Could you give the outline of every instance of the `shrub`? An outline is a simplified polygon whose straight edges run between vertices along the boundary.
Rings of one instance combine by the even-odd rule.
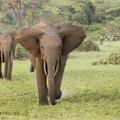
[[[15,51],[15,58],[18,59],[28,58],[28,52],[20,45],[18,43]]]
[[[120,53],[111,53],[108,58],[107,61],[107,63],[112,64],[120,64]]]
[[[82,51],[100,51],[99,46],[95,43],[93,41],[87,40],[88,41],[84,41],[77,49],[77,50]]]
[[[120,64],[120,53],[111,53],[107,59],[103,59],[103,58],[98,61],[99,62],[95,62],[91,63],[94,65],[103,64],[112,64],[117,65],[115,64]]]
[[[107,30],[108,28],[109,33],[117,35],[119,35],[120,31],[119,33],[120,29],[120,17],[116,18],[114,18],[116,19],[112,21],[108,21],[106,25]]]
[[[102,25],[97,23],[89,25],[85,25],[84,27],[84,30],[87,31],[93,32],[98,30],[102,29]]]

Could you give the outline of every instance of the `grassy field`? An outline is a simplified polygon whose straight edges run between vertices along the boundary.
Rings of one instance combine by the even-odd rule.
[[[71,58],[68,59],[62,83],[62,87],[63,95],[61,99],[59,100],[55,106],[50,105],[46,106],[38,106],[38,97],[35,73],[30,73],[29,71],[30,61],[28,60],[18,61],[14,61],[13,74],[13,80],[10,82],[4,79],[0,79],[0,120],[120,120],[120,65],[97,65],[95,66],[91,64],[102,57],[107,58],[110,53],[113,52],[119,51],[119,42],[104,42],[104,44],[100,46],[101,52],[77,52],[75,51],[70,54]]]

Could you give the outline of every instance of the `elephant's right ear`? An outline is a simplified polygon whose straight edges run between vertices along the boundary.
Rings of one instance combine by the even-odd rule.
[[[24,28],[19,31],[16,38],[17,42],[22,46],[29,52],[36,57],[40,57],[40,53],[41,55],[39,45],[38,43],[40,41],[38,40],[38,36],[40,36],[43,32],[36,28],[28,27],[29,28]]]

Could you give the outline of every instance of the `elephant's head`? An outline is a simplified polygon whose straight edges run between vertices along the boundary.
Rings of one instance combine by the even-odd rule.
[[[67,56],[69,53],[80,45],[86,36],[84,32],[79,27],[75,26],[71,26],[63,27],[56,24],[54,27],[43,27],[45,28],[41,30],[37,28],[28,27],[28,28],[21,29],[18,33],[16,40],[28,51],[36,57],[42,59],[44,62],[44,71],[45,73],[48,77],[48,81],[52,80],[54,85],[54,77],[56,74],[59,67],[59,62],[61,58],[61,56]],[[54,99],[53,102],[52,104],[54,104]],[[49,88],[50,90],[50,86],[49,84]],[[54,92],[52,91],[53,92],[48,92],[50,93]]]
[[[15,29],[8,29],[10,30],[5,30],[0,33],[0,38],[1,36],[0,41],[1,45],[3,48],[3,52],[7,51],[5,52],[9,53],[13,52],[14,55],[16,44],[17,44],[16,37],[17,33]]]

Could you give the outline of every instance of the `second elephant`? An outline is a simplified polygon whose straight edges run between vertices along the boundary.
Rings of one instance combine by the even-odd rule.
[[[11,30],[1,31],[0,34],[0,78],[1,78],[3,77],[2,74],[2,69],[1,67],[2,63],[6,63],[4,64],[5,68],[4,66],[4,78],[8,79],[6,80],[11,80],[12,76],[12,72],[13,60],[13,54],[14,54],[17,42],[15,39],[16,39],[17,32],[15,31],[17,30],[12,29]]]

